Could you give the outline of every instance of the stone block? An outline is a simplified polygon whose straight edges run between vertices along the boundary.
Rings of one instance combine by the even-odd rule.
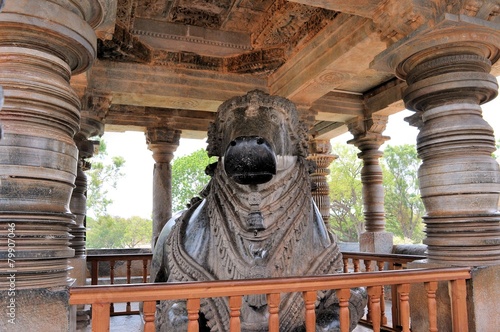
[[[16,289],[11,287],[11,289],[0,291],[0,306],[2,309],[2,319],[0,319],[0,331],[19,332],[33,331],[46,332],[61,332],[74,331],[76,327],[69,304],[69,287],[51,288],[29,289]]]
[[[360,252],[386,253],[391,253],[393,248],[393,234],[388,232],[365,232],[360,235]]]

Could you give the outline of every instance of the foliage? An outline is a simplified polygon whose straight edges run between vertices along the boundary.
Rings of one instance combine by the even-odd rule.
[[[203,149],[199,149],[188,155],[177,158],[174,159],[172,165],[172,211],[178,211],[186,208],[187,205],[193,197],[197,196],[208,183],[210,180],[210,176],[205,173],[205,169],[211,162],[215,161],[215,158],[209,158],[206,151]]]
[[[136,216],[128,218],[107,215],[103,215],[95,219],[87,217],[87,248],[133,248],[143,244],[147,244],[151,241],[152,227],[152,221]]]
[[[361,233],[364,229],[364,225],[362,195],[361,172],[362,164],[357,155],[357,149],[350,145],[336,143],[331,149],[340,157],[330,165],[329,187],[330,187],[331,206],[330,225],[335,233],[341,241],[352,242],[357,242]]]
[[[425,210],[419,194],[418,177],[418,169],[420,164],[415,147],[411,145],[402,145],[400,146],[388,146],[384,151],[384,156],[380,161],[383,172],[385,199],[386,229],[397,237],[408,239],[412,242],[417,243],[421,242],[424,237],[424,225],[422,220]],[[330,166],[330,174],[329,179],[331,206],[330,225],[341,241],[358,242],[360,234],[364,231],[364,224],[361,175],[362,161],[357,158],[358,150],[353,146],[342,144],[333,145],[333,151],[340,156]]]
[[[415,243],[420,243],[424,237],[422,217],[425,213],[425,209],[420,196],[418,180],[418,170],[420,162],[414,145],[389,146],[385,148],[382,163],[384,183],[385,197],[386,228],[396,236],[409,239]]]
[[[108,157],[106,149],[106,144],[104,140],[100,139],[99,142],[99,153],[90,159],[91,165],[91,169],[86,172],[88,184],[87,191],[87,215],[97,217],[106,215],[107,207],[113,202],[109,197],[109,191],[116,188],[116,186],[120,178],[124,176],[121,170],[125,163],[124,158],[119,156]]]
[[[87,191],[87,216],[86,220],[87,234],[87,248],[130,248],[135,247],[141,244],[149,244],[151,239],[152,229],[152,220],[141,218],[136,216],[125,218],[107,215],[107,207],[113,202],[109,197],[110,191],[116,188],[118,182],[123,176],[121,170],[125,163],[124,158],[119,156],[109,157],[107,153],[106,144],[102,138],[99,142],[99,153],[90,160],[92,167],[86,172],[88,184]]]

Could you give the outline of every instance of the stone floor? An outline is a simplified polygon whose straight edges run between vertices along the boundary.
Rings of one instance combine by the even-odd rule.
[[[110,332],[142,332],[142,320],[140,315],[126,315],[122,316],[115,316],[111,317],[110,324]],[[352,332],[363,332],[374,331],[370,328],[359,325]],[[92,332],[91,325],[87,326],[76,330],[78,332]],[[125,311],[125,304],[115,304],[115,311]],[[137,310],[138,306],[137,303],[132,303],[132,310]],[[387,302],[386,307],[389,314],[390,314],[390,302]],[[388,317],[389,322],[391,317]]]

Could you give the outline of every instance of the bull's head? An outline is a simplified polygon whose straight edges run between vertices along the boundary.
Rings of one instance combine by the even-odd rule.
[[[306,157],[307,151],[307,136],[305,128],[299,121],[298,114],[294,104],[288,100],[277,96],[271,96],[261,91],[255,90],[244,96],[232,98],[224,103],[219,107],[215,122],[211,124],[208,137],[208,152],[210,156],[222,157],[225,170],[228,176],[238,183],[246,185],[261,184],[270,181],[279,169],[296,157]]]

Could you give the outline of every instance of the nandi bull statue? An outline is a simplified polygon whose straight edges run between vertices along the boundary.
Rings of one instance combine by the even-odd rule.
[[[258,91],[252,91],[243,96],[232,98],[221,105],[208,133],[208,155],[220,157],[217,165],[212,168],[212,178],[202,200],[192,204],[190,208],[168,222],[160,235],[154,250],[151,274],[152,282],[201,281],[334,274],[342,267],[341,254],[333,237],[327,230],[312,199],[307,156],[307,135],[305,127],[300,123],[295,106],[288,100]],[[227,298],[201,299],[200,316],[200,331],[228,332],[230,314]],[[248,332],[268,331],[268,318],[266,296],[250,295],[244,297],[241,309],[241,329]],[[280,312],[280,332],[304,331],[304,304],[301,293],[289,293],[281,295]],[[183,301],[163,301],[158,306],[156,316],[157,331],[187,331],[187,312]],[[334,291],[317,292],[317,331],[338,331],[338,302]],[[361,290],[352,290],[350,304],[351,331],[364,313],[366,298]]]

